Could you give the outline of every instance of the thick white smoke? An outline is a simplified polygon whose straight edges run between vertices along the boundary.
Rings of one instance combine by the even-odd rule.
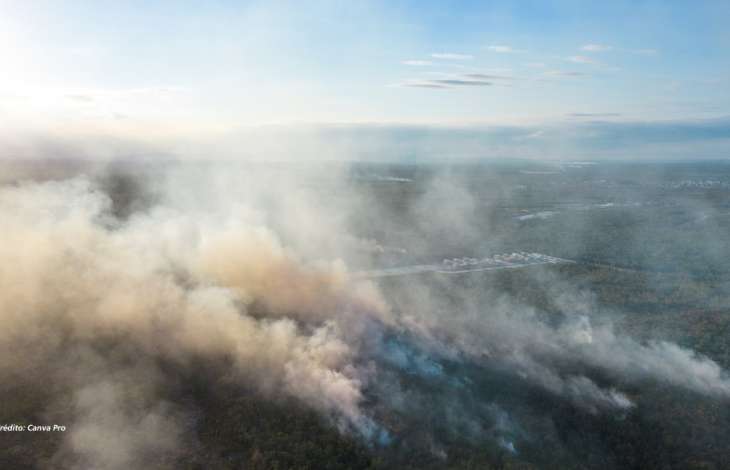
[[[354,364],[358,345],[346,341],[342,329],[368,318],[387,318],[383,303],[372,286],[351,284],[342,262],[308,264],[281,245],[270,229],[247,222],[246,208],[214,224],[165,207],[121,225],[109,216],[111,200],[84,178],[0,188],[0,213],[2,217],[2,242],[0,246],[0,311],[3,328],[0,334],[0,365],[4,373],[35,368],[62,354],[75,356],[73,372],[67,379],[73,391],[76,422],[70,424],[68,444],[79,456],[104,468],[127,468],[134,456],[146,455],[149,446],[173,446],[174,435],[156,436],[174,418],[156,398],[155,382],[163,378],[153,365],[157,359],[183,365],[201,358],[229,361],[236,376],[268,393],[283,391],[338,419],[341,426],[369,434],[376,430],[360,408],[363,382],[367,374]],[[124,363],[113,349],[132,351],[133,369],[112,373]],[[111,351],[100,354],[94,346],[106,340]],[[142,434],[122,432],[133,423]],[[129,437],[118,441],[117,434]]]

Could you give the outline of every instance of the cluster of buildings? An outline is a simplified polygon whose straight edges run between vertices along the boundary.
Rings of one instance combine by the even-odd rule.
[[[562,259],[538,253],[522,252],[513,252],[515,253],[500,254],[480,259],[466,257],[446,259],[442,261],[442,268],[449,270],[461,270],[466,269],[473,270],[489,268],[510,267],[514,267],[535,264],[544,264],[549,263],[553,264],[568,261]]]
[[[480,259],[467,257],[446,259],[440,264],[429,264],[399,267],[356,272],[352,274],[353,278],[367,279],[401,275],[406,275],[433,272],[446,274],[514,268],[543,264],[573,263],[571,261],[538,253],[516,252],[514,253],[500,254]]]

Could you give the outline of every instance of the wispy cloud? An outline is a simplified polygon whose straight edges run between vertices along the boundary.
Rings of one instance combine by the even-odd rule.
[[[595,65],[599,63],[599,62],[592,58],[587,56],[579,55],[574,55],[576,56],[571,56],[566,59],[567,60],[574,63],[587,64]]]
[[[402,87],[425,88],[440,89],[464,87],[481,87],[493,85],[492,79],[506,79],[509,77],[495,76],[485,74],[473,73],[447,78],[407,80],[397,85]]]
[[[438,79],[432,81],[438,83],[448,86],[491,86],[493,83],[483,80],[456,79]]]
[[[410,66],[431,66],[435,64],[431,61],[425,60],[406,60],[402,62],[402,64]]]
[[[450,87],[446,85],[438,83],[434,80],[407,80],[403,82],[393,86],[416,88],[444,89]]]
[[[563,77],[574,77],[587,76],[588,74],[582,72],[572,71],[554,70],[550,70],[543,73],[548,76]]]
[[[434,53],[430,56],[437,59],[446,60],[470,60],[474,58],[472,55],[465,54],[451,53]]]
[[[491,45],[487,47],[487,49],[493,52],[500,53],[522,53],[526,52],[526,50],[516,49],[510,46],[506,45]]]
[[[623,115],[620,113],[609,113],[611,112],[603,113],[594,113],[578,112],[573,113],[566,114],[570,117],[581,118],[600,118],[615,117],[619,117]]]
[[[591,52],[603,52],[611,50],[612,48],[611,46],[599,44],[588,44],[584,45],[580,48],[582,51]]]
[[[531,68],[545,68],[546,66],[546,64],[542,62],[527,62],[529,63],[525,63],[524,65]]]
[[[517,79],[513,76],[495,74],[477,73],[468,73],[462,75],[463,77],[474,80],[513,80]]]

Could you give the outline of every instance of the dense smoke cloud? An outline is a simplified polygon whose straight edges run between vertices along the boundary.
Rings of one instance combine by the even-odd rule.
[[[642,343],[618,334],[601,316],[589,293],[567,286],[557,275],[539,281],[554,286],[550,295],[564,316],[560,322],[549,322],[536,309],[493,290],[458,289],[416,280],[396,289],[392,306],[374,283],[349,276],[347,263],[366,262],[372,240],[356,237],[348,228],[350,216],[375,217],[358,211],[364,200],[346,188],[345,174],[338,171],[314,178],[310,167],[286,173],[279,169],[189,164],[130,176],[136,183],[119,185],[103,170],[54,181],[20,181],[0,188],[0,323],[0,373],[5,377],[27,375],[28,379],[50,383],[66,400],[52,401],[46,413],[68,420],[68,432],[53,464],[79,468],[129,468],[180,450],[194,426],[194,413],[165,393],[182,379],[178,373],[206,363],[228,381],[256,389],[261,394],[295,397],[329,418],[343,431],[386,446],[394,431],[377,419],[384,407],[416,415],[428,406],[424,397],[404,387],[398,374],[408,374],[451,390],[429,406],[442,409],[447,424],[470,436],[490,432],[499,446],[517,452],[507,437],[525,432],[495,403],[477,401],[475,408],[460,407],[452,398],[472,386],[467,376],[457,373],[465,364],[510,375],[595,414],[607,410],[629,412],[637,405],[621,387],[653,380],[711,396],[730,397],[730,380],[715,362],[668,342]],[[470,222],[476,204],[469,191],[448,177],[438,177],[415,203],[416,231],[460,232],[455,244],[477,243],[484,234]],[[122,202],[134,210],[120,210]]]
[[[307,264],[285,249],[267,228],[246,222],[245,209],[219,224],[196,220],[167,208],[122,224],[110,218],[111,200],[84,177],[64,181],[6,187],[0,190],[0,210],[3,215],[3,241],[0,252],[3,372],[37,367],[60,354],[73,355],[72,376],[84,375],[73,384],[78,423],[74,423],[68,444],[88,459],[101,454],[125,467],[125,455],[142,455],[147,445],[171,445],[170,437],[117,442],[109,433],[123,434],[129,420],[140,423],[142,434],[153,433],[170,418],[155,400],[155,382],[163,379],[153,366],[157,358],[183,365],[196,358],[226,359],[237,375],[268,392],[285,390],[324,412],[335,413],[342,425],[370,434],[373,426],[359,409],[363,373],[352,364],[356,346],[344,341],[342,317],[349,316],[354,323],[385,316],[384,304],[370,285],[350,286],[342,262]],[[109,372],[132,360],[132,370]],[[103,451],[107,446],[120,447],[118,456]],[[139,395],[131,401],[143,409],[130,409],[130,394]],[[110,353],[98,352],[97,347],[110,348]],[[114,462],[104,460],[102,468]],[[117,359],[117,349],[125,351]]]

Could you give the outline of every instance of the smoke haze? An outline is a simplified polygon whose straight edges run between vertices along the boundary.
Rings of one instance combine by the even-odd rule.
[[[556,271],[535,271],[528,282],[538,285],[560,316],[554,317],[492,285],[454,282],[450,279],[416,277],[381,285],[351,276],[352,267],[371,266],[388,247],[351,229],[364,221],[407,241],[413,255],[455,246],[490,247],[490,229],[474,214],[479,202],[467,183],[448,173],[432,176],[410,206],[413,223],[402,227],[371,196],[351,188],[351,176],[344,167],[297,166],[295,170],[245,164],[179,163],[148,167],[126,163],[67,169],[61,175],[17,178],[0,188],[1,243],[0,248],[0,371],[6,383],[12,379],[44,392],[42,415],[67,424],[68,430],[52,453],[34,464],[56,468],[122,468],[170,465],[195,442],[197,417],[202,411],[185,399],[185,382],[202,376],[210,388],[228,384],[264,396],[298,400],[343,433],[387,453],[409,441],[401,427],[435,415],[448,435],[478,441],[487,438],[494,446],[516,455],[515,439],[529,442],[546,424],[516,423],[526,404],[500,402],[500,389],[536,390],[591,415],[632,413],[639,388],[654,383],[722,400],[730,399],[730,380],[717,362],[661,338],[639,341],[617,331],[590,291],[573,286]],[[433,458],[448,458],[444,438],[435,431],[427,437]],[[394,423],[389,414],[396,413],[405,424]]]

